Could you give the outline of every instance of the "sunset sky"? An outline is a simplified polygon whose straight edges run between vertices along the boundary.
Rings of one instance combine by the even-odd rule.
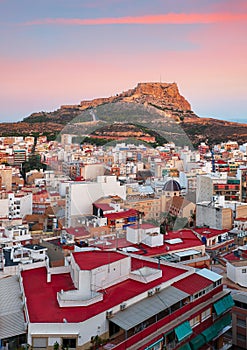
[[[212,117],[230,120],[247,119],[247,0],[239,0],[91,0],[0,0],[0,121],[9,121],[20,120],[33,112],[54,110],[63,104],[76,104],[85,99],[110,96],[136,86],[138,82],[176,82],[182,95],[190,102],[195,113],[202,117]]]

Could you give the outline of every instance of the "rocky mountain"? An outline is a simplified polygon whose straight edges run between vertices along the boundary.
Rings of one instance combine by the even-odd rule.
[[[83,111],[101,106],[107,104],[112,104],[121,102],[142,104],[146,106],[150,105],[166,112],[166,116],[174,118],[178,118],[182,115],[185,117],[197,117],[191,110],[191,107],[188,101],[180,94],[176,83],[139,83],[135,88],[108,98],[98,98],[88,101],[82,101],[77,105],[63,105],[58,110],[49,113],[43,112],[34,113],[22,121],[29,123],[44,122],[55,122],[61,124],[66,124],[81,114]]]
[[[99,98],[88,101],[82,101],[77,105],[63,105],[58,110],[51,112],[42,112],[34,113],[28,117],[24,118],[22,122],[10,124],[4,123],[0,124],[0,134],[22,134],[37,133],[56,134],[62,130],[67,125],[75,124],[97,120],[97,118],[110,122],[117,120],[130,122],[129,115],[133,114],[133,122],[140,120],[147,110],[148,112],[149,123],[153,123],[154,119],[165,120],[167,125],[169,125],[169,121],[174,122],[188,135],[194,145],[206,140],[211,143],[221,142],[230,139],[245,143],[247,134],[247,124],[242,124],[223,121],[215,119],[203,118],[198,117],[191,109],[191,105],[180,93],[176,83],[139,83],[136,87],[127,91],[117,94],[108,98]],[[154,128],[159,128],[158,123]],[[174,131],[169,130],[170,134]],[[152,107],[152,113],[149,111]]]

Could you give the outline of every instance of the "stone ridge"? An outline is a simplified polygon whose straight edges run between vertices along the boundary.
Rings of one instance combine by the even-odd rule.
[[[150,104],[159,107],[160,109],[183,113],[192,113],[191,106],[187,100],[179,93],[178,87],[176,83],[163,83],[152,82],[148,83],[140,83],[134,88],[107,98],[100,98],[94,99],[90,101],[81,101],[80,105],[80,109],[83,110],[91,107],[96,107],[101,104],[119,102],[135,102],[143,104]],[[65,106],[60,107],[63,108],[71,108],[71,106]]]
[[[140,96],[140,98],[145,98],[147,102],[158,102],[162,106],[172,107],[172,108],[187,112],[187,111],[191,111],[191,107],[189,103],[179,92],[178,87],[176,83],[139,83],[134,90],[135,95]]]

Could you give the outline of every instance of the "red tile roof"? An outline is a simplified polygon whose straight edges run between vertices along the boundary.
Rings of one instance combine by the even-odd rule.
[[[94,203],[94,205],[95,207],[103,210],[104,211],[114,210],[113,206],[112,208],[108,203]]]
[[[173,286],[191,295],[192,295],[195,293],[200,291],[213,284],[214,283],[210,280],[198,274],[195,273],[191,275],[190,276],[180,280],[180,281],[174,283]]]
[[[240,260],[240,256],[233,255],[235,254],[232,252],[231,253],[224,255],[224,259],[228,260],[229,261],[238,261]]]
[[[113,213],[103,215],[108,219],[113,220],[125,218],[136,216],[137,216],[138,211],[133,209],[130,209],[125,211]]]
[[[75,289],[69,273],[53,275],[50,283],[46,283],[46,268],[40,268],[22,271],[23,283],[27,302],[29,317],[31,323],[62,323],[64,318],[69,322],[81,322],[113,307],[150,289],[184,273],[184,269],[161,264],[161,268],[163,273],[161,278],[146,284],[128,279],[109,288],[105,289],[104,297],[103,301],[84,307],[59,307],[57,300],[57,292],[62,289],[65,291]],[[157,264],[152,262],[147,262],[136,258],[132,258],[132,269],[137,269],[146,266],[157,268]]]
[[[109,263],[115,262],[120,260],[126,258],[126,256],[120,253],[119,253],[112,251],[105,252],[101,251],[98,251],[96,255],[94,251],[89,251],[87,252],[75,252],[72,254],[75,260],[75,261],[79,266],[81,270],[91,270],[103,265],[107,265]]]
[[[209,238],[214,237],[220,235],[229,231],[230,230],[220,230],[209,228],[204,227],[202,228],[194,228],[193,230],[202,236],[208,237]]]

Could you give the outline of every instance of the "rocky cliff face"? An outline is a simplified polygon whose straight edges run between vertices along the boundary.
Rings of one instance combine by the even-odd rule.
[[[130,90],[126,93],[123,93],[123,100],[128,102],[135,101],[141,103],[150,103],[160,107],[173,109],[178,110],[182,112],[187,112],[191,111],[191,107],[189,103],[179,92],[178,87],[176,83],[139,83],[136,88]]]
[[[170,116],[178,116],[179,113],[186,114],[188,117],[192,115],[195,116],[191,110],[191,107],[189,103],[180,93],[178,87],[176,83],[139,83],[136,87],[127,91],[108,98],[101,98],[95,99],[91,101],[82,101],[80,104],[80,109],[83,110],[89,108],[96,107],[102,104],[108,103],[121,102],[126,102],[131,103],[131,102],[154,106],[165,111],[170,111]],[[67,106],[62,106],[65,108]]]

